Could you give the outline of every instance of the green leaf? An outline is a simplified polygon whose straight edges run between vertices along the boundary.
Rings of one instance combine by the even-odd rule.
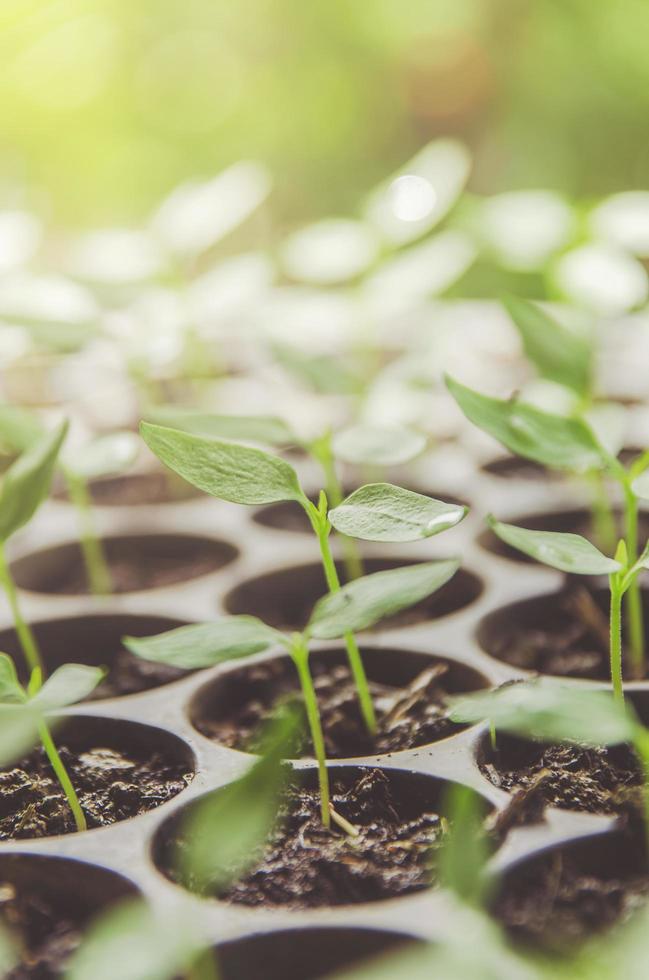
[[[604,468],[607,464],[606,454],[589,427],[581,420],[552,414],[514,400],[501,400],[478,393],[447,376],[446,383],[449,390],[468,419],[500,442],[513,453],[554,468],[580,472]]]
[[[487,720],[498,729],[525,737],[547,740],[571,741],[597,746],[613,745],[633,741],[637,724],[628,706],[619,703],[607,691],[590,691],[550,681],[533,681],[506,685],[494,691],[486,691],[455,699],[450,711],[450,717],[457,722],[470,724]]]
[[[146,443],[162,462],[190,483],[211,495],[234,503],[255,505],[287,500],[304,501],[304,497],[294,470],[286,461],[255,448],[214,440],[143,422],[140,430]]]
[[[60,667],[49,677],[31,700],[31,704],[43,712],[59,709],[83,700],[88,697],[101,681],[105,675],[105,671],[101,668],[81,664],[69,663]]]
[[[10,765],[30,751],[39,741],[38,725],[41,717],[38,711],[33,710],[30,703],[21,704],[0,704],[0,766]]]
[[[489,882],[485,871],[489,854],[483,823],[485,812],[485,803],[474,790],[459,784],[452,784],[446,798],[445,810],[450,828],[439,855],[437,867],[440,884],[452,891],[463,903],[480,908],[484,906]]]
[[[404,428],[363,424],[359,424],[337,433],[332,440],[333,456],[343,461],[359,465],[384,466],[402,464],[420,454],[425,447],[426,441],[423,435]]]
[[[137,436],[130,432],[116,432],[96,438],[83,447],[75,449],[73,454],[65,462],[65,468],[85,480],[89,480],[120,473],[132,465],[136,458],[138,451],[138,443]]]
[[[223,618],[214,622],[188,625],[152,637],[142,638],[126,636],[122,642],[130,652],[144,659],[175,666],[184,669],[194,669],[207,667],[229,660],[246,657],[260,652],[284,640],[283,635],[254,617],[243,615]]]
[[[27,696],[23,688],[18,679],[14,663],[10,656],[4,653],[0,653],[0,703],[4,704],[9,703],[20,704],[26,702]]]
[[[183,870],[194,885],[220,891],[236,880],[258,861],[261,849],[276,821],[279,804],[292,772],[282,761],[293,756],[297,742],[301,713],[287,707],[277,715],[263,741],[262,758],[250,768],[242,778],[203,798],[191,811],[184,826],[184,836],[190,847],[182,854]]]
[[[619,562],[604,555],[585,538],[577,534],[527,529],[498,521],[489,514],[486,521],[495,534],[508,545],[551,567],[570,573],[586,575],[610,575],[623,568]]]
[[[0,541],[5,542],[8,538],[29,521],[48,494],[58,454],[67,432],[68,424],[65,420],[54,430],[41,438],[21,455],[6,472],[0,494]]]
[[[153,908],[140,899],[130,899],[112,908],[91,926],[81,945],[73,956],[66,973],[66,980],[115,980],[118,963],[120,980],[172,980],[187,973],[198,956],[209,945],[194,912],[189,906],[176,902],[169,906]]]
[[[380,620],[412,606],[432,594],[452,578],[461,563],[457,560],[443,560],[412,565],[375,573],[355,580],[342,587],[340,591],[325,596],[319,600],[314,608],[307,629],[308,634],[320,639],[332,639],[341,637],[347,632],[356,632],[369,628]]]
[[[337,507],[329,512],[329,520],[338,531],[352,537],[373,541],[406,542],[430,537],[458,524],[468,514],[468,508],[460,505],[450,504],[387,483],[368,484],[355,491]]]
[[[23,408],[10,405],[1,405],[0,410],[0,444],[7,451],[22,453],[44,435],[44,429],[40,421],[34,413]]]
[[[514,296],[508,296],[503,302],[520,334],[526,355],[533,363],[541,376],[576,391],[580,395],[588,394],[592,384],[593,348],[586,339],[560,324],[550,317],[536,304]]]
[[[634,494],[641,499],[649,500],[649,469],[647,469],[638,476],[632,483],[632,489]]]
[[[268,416],[228,415],[214,414],[172,407],[156,407],[147,412],[147,420],[159,425],[210,438],[219,438],[228,440],[256,442],[267,445],[286,446],[294,444],[299,441],[288,425],[280,417]]]

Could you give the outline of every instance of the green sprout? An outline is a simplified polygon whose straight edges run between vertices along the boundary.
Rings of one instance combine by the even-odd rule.
[[[90,481],[122,472],[133,463],[137,452],[137,441],[134,434],[127,432],[117,432],[97,437],[71,452],[60,454],[58,466],[64,478],[70,500],[77,511],[80,531],[80,543],[90,591],[96,595],[108,595],[112,590],[111,574],[101,541],[98,536],[94,524],[89,487]],[[24,451],[36,443],[46,433],[40,421],[32,412],[7,405],[0,407],[0,441],[13,451]]]
[[[604,691],[593,691],[548,680],[535,680],[506,685],[496,690],[458,697],[451,708],[450,715],[456,722],[470,724],[486,721],[497,730],[520,736],[539,740],[568,742],[595,748],[625,744],[631,745],[639,761],[644,781],[645,826],[649,845],[649,730],[641,723],[630,705]]]
[[[43,683],[40,667],[33,668],[28,686],[23,687],[18,679],[14,663],[7,654],[0,653],[0,728],[2,749],[0,759],[1,765],[6,765],[40,742],[45,752],[67,800],[78,831],[87,830],[87,822],[71,780],[54,742],[47,718],[49,713],[68,706],[86,698],[102,680],[105,672],[100,668],[77,664],[66,664],[60,667]]]
[[[31,675],[37,668],[43,674],[43,663],[36,639],[31,628],[21,614],[17,591],[5,553],[6,544],[13,534],[29,522],[49,493],[57,457],[67,431],[67,422],[63,422],[55,430],[40,437],[16,459],[4,475],[0,492],[0,583],[6,594],[28,670]]]
[[[386,525],[398,523],[401,529],[395,540],[402,541],[428,537],[456,524],[466,516],[466,508],[441,502],[386,484],[373,485],[374,499],[363,502],[358,498],[359,490],[329,514],[327,493],[322,490],[317,506],[305,495],[294,469],[285,460],[255,448],[144,422],[140,430],[146,443],[162,462],[191,484],[215,497],[243,505],[259,505],[291,500],[303,508],[317,539],[327,587],[331,593],[340,592],[341,583],[331,550],[329,539],[333,525],[348,535],[362,538],[367,537],[364,520],[353,519],[360,511],[373,513],[373,522]],[[365,724],[372,735],[376,732],[376,717],[362,660],[353,631],[349,630],[344,637],[349,663],[354,679]],[[385,500],[386,514],[380,517],[380,496]],[[417,513],[417,518],[409,523],[408,508]],[[386,535],[367,540],[392,540]],[[239,418],[236,431],[241,431]],[[284,424],[273,420],[280,427]]]
[[[622,642],[622,600],[642,570],[649,568],[649,542],[635,562],[630,562],[624,540],[619,542],[614,558],[605,556],[588,540],[578,534],[547,531],[537,531],[499,522],[489,514],[487,521],[493,532],[508,545],[545,564],[564,572],[581,575],[608,576],[610,595],[610,669],[614,695],[617,700],[623,701]]]
[[[629,567],[633,567],[638,560],[638,500],[646,483],[638,480],[649,465],[649,452],[642,453],[626,467],[603,447],[586,421],[577,417],[565,417],[546,412],[515,399],[501,400],[481,394],[447,376],[447,387],[468,419],[496,439],[512,453],[559,470],[583,474],[597,472],[610,475],[621,487],[624,499],[625,541]],[[642,603],[638,578],[635,574],[627,590],[626,608],[630,640],[631,663],[635,674],[642,676],[645,670],[645,641]]]
[[[309,664],[310,640],[334,640],[370,628],[382,619],[409,607],[426,598],[450,580],[460,566],[458,560],[443,560],[408,566],[364,576],[319,599],[303,632],[287,635],[250,616],[225,617],[214,622],[184,626],[153,637],[123,637],[123,643],[130,652],[145,659],[185,669],[196,669],[250,656],[279,645],[287,650],[297,670],[318,770],[322,821],[329,828],[332,815],[338,823],[341,819],[332,811],[324,740],[318,705]]]

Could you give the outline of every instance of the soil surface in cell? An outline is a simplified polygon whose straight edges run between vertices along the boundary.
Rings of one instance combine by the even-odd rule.
[[[378,732],[374,737],[369,734],[360,711],[357,692],[349,667],[345,664],[334,665],[313,657],[312,670],[325,738],[327,757],[333,758],[383,754],[435,742],[462,729],[448,718],[446,681],[449,667],[443,662],[434,662],[402,688],[368,681],[377,716]],[[299,683],[293,663],[279,658],[237,670],[233,692],[193,721],[202,733],[220,743],[239,750],[257,751],[258,747],[256,740],[266,721],[280,703],[299,697]],[[302,750],[306,756],[311,752],[310,743],[306,740]]]
[[[512,456],[502,456],[484,464],[482,470],[491,475],[506,479],[518,479],[534,481],[545,480],[557,480],[562,478],[560,471],[550,469],[537,462],[520,457]]]
[[[495,903],[495,915],[505,926],[513,938],[525,944],[554,951],[567,950],[627,918],[645,903],[649,892],[649,874],[641,869],[645,859],[639,855],[637,862],[637,870],[625,863],[616,874],[615,868],[600,869],[596,862],[584,862],[565,850],[549,853],[505,884]]]
[[[147,751],[130,753],[98,745],[79,750],[68,748],[63,737],[56,745],[76,791],[89,828],[107,826],[153,809],[181,792],[191,780],[192,775],[186,764],[175,762],[170,764],[161,753]],[[71,833],[77,830],[68,803],[43,749],[37,748],[17,766],[0,770],[0,840],[32,838]]]
[[[540,744],[499,734],[497,738],[497,751],[492,750],[479,761],[481,771],[497,787],[513,794],[509,807],[495,818],[495,825],[503,831],[511,826],[540,819],[546,805],[574,811],[604,814],[627,814],[631,818],[642,818],[643,800],[642,775],[631,750],[625,746],[594,748],[562,744]]]
[[[551,675],[606,680],[610,679],[609,638],[607,611],[608,594],[604,591],[592,593],[582,585],[567,588],[559,593],[503,610],[490,616],[491,623],[480,631],[480,641],[489,654],[516,667]],[[624,671],[625,680],[633,679],[633,671],[625,656]],[[645,609],[649,608],[645,597]]]
[[[292,788],[281,812],[279,824],[257,867],[219,896],[234,903],[255,907],[301,909],[352,904],[391,898],[426,887],[431,881],[435,849],[439,847],[445,832],[445,822],[435,810],[423,813],[420,805],[393,792],[386,774],[373,769],[344,786],[332,781],[332,800],[336,811],[356,828],[357,836],[352,836],[332,824],[331,832],[323,827],[320,814],[320,800],[317,791],[304,788]],[[192,888],[191,879],[185,883]]]
[[[200,493],[195,488],[172,474],[154,472],[124,475],[93,481],[89,488],[93,503],[99,506],[126,506],[151,505],[180,502],[196,497]]]
[[[6,976],[4,980],[58,980],[63,977],[66,963],[82,941],[82,933],[78,917],[66,915],[65,909],[57,906],[50,897],[32,890],[24,892],[9,882],[3,882],[0,875],[0,917],[8,929],[19,939],[21,948],[21,963]]]

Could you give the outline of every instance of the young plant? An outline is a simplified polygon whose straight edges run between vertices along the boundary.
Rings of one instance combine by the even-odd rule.
[[[219,881],[224,887],[235,882],[254,864],[257,854],[276,822],[278,809],[289,778],[289,771],[282,761],[292,754],[299,732],[299,721],[295,712],[285,708],[274,717],[263,739],[260,759],[240,778],[201,800],[192,810],[187,829],[190,846],[182,858],[183,872],[199,883]],[[170,905],[151,907],[142,900],[129,900],[112,909],[92,926],[88,935],[74,956],[66,974],[67,980],[114,980],[116,963],[120,963],[120,980],[175,980],[180,974],[190,980],[218,980],[218,969],[207,931],[197,915],[195,907],[187,898],[176,896]]]
[[[99,538],[95,530],[88,484],[92,480],[119,474],[132,464],[137,454],[137,437],[128,432],[118,432],[98,437],[71,452],[61,454],[57,464],[65,480],[70,500],[77,510],[80,529],[80,543],[90,589],[94,595],[105,595],[111,593],[112,585],[109,567]],[[45,431],[36,415],[26,410],[5,405],[0,408],[0,438],[15,451],[24,451],[43,437]]]
[[[162,462],[194,486],[218,498],[243,505],[258,505],[292,500],[305,511],[317,539],[327,586],[331,593],[339,592],[341,585],[329,542],[332,526],[328,511],[328,499],[325,491],[321,491],[317,506],[306,496],[299,483],[297,473],[285,460],[254,448],[143,422],[140,430],[146,443]],[[379,497],[382,492],[385,500],[396,491],[400,494],[426,503],[412,506],[432,506],[436,508],[436,519],[428,522],[422,534],[421,523],[411,529],[412,538],[400,537],[393,540],[410,540],[431,535],[462,520],[466,513],[464,508],[436,501],[381,483],[375,492]],[[350,629],[344,637],[349,662],[366,726],[372,734],[376,731],[375,713],[356,639]],[[353,533],[353,521],[343,519],[346,534]],[[394,518],[399,503],[393,499],[390,504]],[[372,507],[376,517],[379,508],[375,501]],[[375,540],[391,540],[386,537]],[[350,497],[344,504],[349,506]]]
[[[100,668],[77,664],[66,664],[59,668],[43,683],[39,666],[33,669],[28,686],[24,687],[19,682],[14,663],[8,655],[0,652],[0,728],[2,749],[0,753],[0,764],[5,765],[19,757],[40,742],[65,795],[78,831],[87,830],[87,823],[75,790],[54,742],[48,721],[48,714],[85,699],[103,678],[105,672]]]
[[[638,559],[638,501],[637,480],[649,465],[649,452],[642,453],[627,467],[603,447],[586,421],[577,417],[565,417],[546,412],[513,399],[501,400],[478,393],[447,376],[447,387],[468,419],[496,439],[512,453],[556,469],[583,474],[595,472],[606,473],[616,481],[622,490],[624,501],[625,540],[629,566],[633,567]],[[645,665],[643,609],[637,574],[628,588],[626,602],[632,664],[635,673],[640,676],[644,673]]]
[[[499,522],[489,514],[487,522],[494,533],[508,545],[541,562],[564,572],[581,575],[608,576],[610,592],[610,669],[614,695],[617,700],[623,701],[622,648],[622,599],[643,569],[649,568],[649,543],[636,561],[630,563],[624,541],[620,541],[614,558],[606,557],[588,540],[579,535],[568,533],[532,530]]]
[[[334,640],[367,629],[383,619],[415,604],[430,595],[451,579],[459,567],[458,560],[446,560],[413,565],[366,575],[319,599],[303,632],[286,635],[251,616],[226,617],[216,622],[190,625],[147,638],[123,637],[123,643],[130,652],[145,659],[186,669],[204,668],[230,660],[247,657],[279,645],[287,650],[297,670],[318,769],[322,820],[328,827],[332,816],[340,823],[338,815],[332,812],[323,734],[317,700],[309,665],[309,644],[311,639]]]
[[[8,541],[15,533],[29,522],[49,493],[57,457],[67,431],[67,422],[63,422],[55,430],[42,436],[23,452],[5,473],[0,490],[0,582],[9,602],[16,630],[25,658],[27,669],[30,674],[37,669],[43,674],[43,664],[35,637],[30,627],[21,614],[17,592],[6,557],[5,549]]]
[[[449,715],[458,723],[469,724],[488,722],[494,729],[537,740],[570,742],[595,748],[627,743],[632,746],[642,769],[645,786],[645,822],[649,844],[649,730],[641,724],[631,706],[603,691],[591,691],[553,681],[536,680],[506,685],[496,690],[481,692],[456,698]]]
[[[270,416],[251,416],[221,415],[174,408],[157,408],[147,414],[153,422],[204,437],[248,441],[271,447],[297,446],[318,463],[322,471],[329,506],[336,508],[343,501],[343,491],[336,463],[343,462],[367,469],[382,470],[386,467],[400,465],[418,456],[424,449],[426,441],[421,434],[409,429],[368,424],[357,424],[334,433],[328,429],[309,439],[302,438],[281,418]],[[347,577],[351,579],[363,574],[362,560],[354,541],[345,535],[341,542]]]

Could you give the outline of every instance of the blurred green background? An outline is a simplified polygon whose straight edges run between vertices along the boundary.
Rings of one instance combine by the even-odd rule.
[[[0,7],[0,203],[35,205],[57,222],[75,225],[138,220],[174,185],[190,176],[209,176],[234,160],[253,157],[266,162],[276,176],[276,214],[288,222],[355,210],[360,195],[436,135],[457,134],[469,144],[477,159],[470,187],[479,192],[546,185],[582,197],[646,185],[649,166],[649,57],[649,3],[645,0],[371,0],[67,0],[2,0]]]

